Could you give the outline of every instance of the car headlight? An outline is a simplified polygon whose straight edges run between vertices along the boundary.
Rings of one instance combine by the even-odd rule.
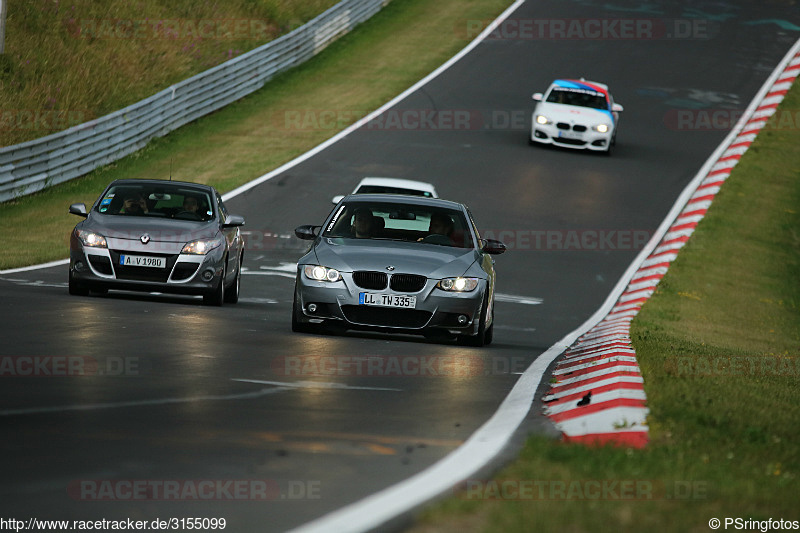
[[[96,233],[91,232],[83,230],[77,230],[76,233],[78,237],[82,243],[84,247],[103,248],[107,248],[106,240],[103,236]]]
[[[205,255],[212,250],[218,247],[222,244],[222,237],[216,237],[209,239],[203,239],[192,241],[183,246],[181,252],[182,254]]]
[[[342,278],[338,270],[318,265],[306,265],[304,268],[304,273],[307,278],[316,281],[322,281],[333,282],[340,281]]]
[[[455,278],[447,278],[443,279],[437,283],[436,287],[442,290],[452,292],[469,292],[474,290],[478,285],[478,278],[470,278],[459,277]]]
[[[543,115],[536,115],[535,119],[536,123],[540,124],[541,125],[552,124],[552,122],[550,119]]]
[[[593,126],[593,129],[598,132],[603,133],[607,133],[610,129],[608,125],[606,124],[598,124],[600,125]]]

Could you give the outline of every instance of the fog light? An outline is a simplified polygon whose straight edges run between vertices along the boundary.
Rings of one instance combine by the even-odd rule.
[[[86,268],[84,263],[81,261],[77,261],[74,266],[75,270],[80,271],[84,270]]]
[[[469,320],[467,316],[462,314],[457,317],[457,320],[460,325],[464,325],[467,324],[468,320]]]
[[[214,271],[211,269],[207,269],[202,273],[201,277],[203,281],[208,282],[212,280],[214,276]]]
[[[308,312],[313,313],[315,313],[317,310],[317,304],[313,303],[309,303],[307,307]]]

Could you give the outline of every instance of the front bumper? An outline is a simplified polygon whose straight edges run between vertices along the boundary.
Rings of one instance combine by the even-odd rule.
[[[571,128],[567,130],[558,128],[556,124],[548,124],[544,125],[533,122],[531,133],[531,141],[544,144],[551,144],[563,147],[575,149],[584,149],[598,151],[607,151],[613,142],[614,127],[604,134],[587,127],[586,131],[580,132],[576,132]]]
[[[177,251],[142,252],[137,250],[126,250],[99,248],[92,248],[72,245],[70,253],[70,276],[73,281],[87,288],[97,290],[111,289],[137,291],[161,292],[179,294],[207,294],[213,292],[221,282],[224,269],[224,247],[219,247],[204,255],[181,254]],[[166,258],[166,268],[133,267],[121,265],[120,257],[124,254]]]
[[[373,329],[415,333],[437,330],[456,335],[475,335],[478,331],[484,295],[487,287],[485,280],[481,280],[477,288],[469,293],[447,292],[435,287],[439,279],[428,279],[422,289],[416,292],[398,292],[391,289],[376,290],[361,288],[354,282],[352,273],[341,272],[342,280],[335,282],[320,282],[307,279],[302,273],[302,264],[297,277],[296,288],[297,320],[302,323],[317,322],[327,322],[348,329]],[[363,292],[412,296],[416,296],[416,305],[414,309],[389,308],[359,304],[359,295]],[[312,303],[316,308],[313,312],[309,307]],[[463,323],[458,322],[461,316]]]

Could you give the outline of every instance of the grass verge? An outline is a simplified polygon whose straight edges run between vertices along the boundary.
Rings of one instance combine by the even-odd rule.
[[[310,61],[274,79],[263,89],[217,112],[150,143],[143,150],[81,178],[1,205],[0,230],[7,236],[6,245],[0,252],[0,270],[66,258],[68,254],[68,236],[77,219],[67,213],[68,204],[77,202],[92,203],[109,181],[120,178],[167,177],[171,170],[173,178],[211,184],[224,192],[249,181],[305,152],[397,95],[443,63],[468,43],[467,20],[487,20],[495,17],[510,4],[509,0],[394,0],[369,21],[342,38]],[[337,120],[322,120],[321,110],[334,111]],[[307,111],[313,112],[309,124]]]
[[[127,0],[73,0],[69,1],[12,2],[7,11],[5,54],[0,55],[0,97],[2,117],[0,124],[0,146],[7,146],[53,133],[106,114],[141,100],[173,84],[259,46],[301,25],[335,4],[338,0],[227,0],[223,2],[198,2],[194,0],[172,0],[168,2],[131,2]]]
[[[424,513],[414,531],[588,531],[709,531],[710,519],[775,520],[800,520],[800,386],[800,197],[798,129],[781,129],[773,118],[721,189],[705,219],[633,323],[631,335],[645,381],[648,400],[651,443],[643,450],[607,447],[594,450],[532,437],[518,460],[501,471],[492,482],[477,483]],[[800,86],[795,85],[780,108],[790,110],[800,107]]]

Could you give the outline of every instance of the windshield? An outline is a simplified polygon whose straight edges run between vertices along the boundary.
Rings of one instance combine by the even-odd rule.
[[[571,88],[553,87],[545,100],[549,103],[555,103],[604,110],[609,110],[608,103],[604,94],[594,91],[586,89],[577,89]]]
[[[474,242],[465,217],[462,211],[431,206],[423,206],[411,204],[353,202],[339,206],[324,231],[323,237],[340,238],[381,239],[398,240],[450,247],[473,248]]]
[[[108,215],[162,217],[198,221],[207,221],[213,218],[213,203],[207,190],[174,184],[125,184],[111,187],[107,190],[97,205],[96,210],[101,213]]]

